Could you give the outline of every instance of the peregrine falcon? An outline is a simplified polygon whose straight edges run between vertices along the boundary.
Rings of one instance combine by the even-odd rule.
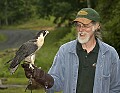
[[[39,31],[35,37],[31,40],[27,41],[28,42],[23,43],[16,53],[14,58],[10,60],[10,64],[9,69],[11,74],[12,74],[16,71],[18,67],[22,60],[23,62],[23,60],[28,63],[29,63],[29,67],[33,69],[35,68],[32,66],[34,64],[35,58],[35,53],[41,48],[44,43],[45,36],[50,32],[46,30],[42,30],[40,31]]]

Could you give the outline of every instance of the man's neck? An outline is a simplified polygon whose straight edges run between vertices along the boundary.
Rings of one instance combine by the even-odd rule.
[[[86,50],[87,52],[88,53],[93,50],[96,44],[96,39],[95,38],[91,38],[87,43],[82,44],[82,48]]]

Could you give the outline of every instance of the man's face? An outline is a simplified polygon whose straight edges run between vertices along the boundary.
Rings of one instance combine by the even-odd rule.
[[[93,36],[94,38],[94,33],[96,29],[95,24],[94,25],[91,21],[89,24],[84,24],[79,22],[76,22],[75,26],[76,24],[77,33],[77,37],[78,41],[82,44],[87,43]]]

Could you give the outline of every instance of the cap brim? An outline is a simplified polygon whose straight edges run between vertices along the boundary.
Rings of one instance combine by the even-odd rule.
[[[89,24],[92,20],[85,18],[77,18],[73,21],[76,22],[80,22],[84,24]]]

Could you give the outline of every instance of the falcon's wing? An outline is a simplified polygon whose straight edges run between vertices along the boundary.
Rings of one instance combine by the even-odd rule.
[[[38,48],[36,44],[33,43],[35,42],[31,42],[29,41],[25,43],[18,49],[18,52],[17,50],[16,54],[12,61],[10,65],[10,68],[14,68],[15,67],[19,64],[20,64],[20,62],[26,58],[26,57],[35,52]]]

